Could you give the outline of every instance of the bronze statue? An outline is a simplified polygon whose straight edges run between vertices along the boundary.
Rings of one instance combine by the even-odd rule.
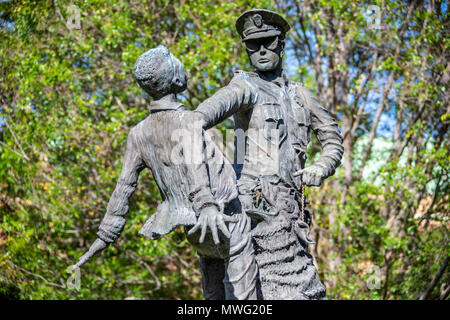
[[[236,27],[245,45],[254,72],[237,71],[227,86],[222,88],[191,112],[176,100],[176,94],[185,89],[187,80],[182,64],[163,46],[150,50],[139,58],[135,68],[135,76],[140,86],[155,99],[150,106],[150,115],[130,131],[122,172],[98,232],[98,238],[76,265],[80,266],[97,253],[116,240],[124,227],[129,198],[135,189],[140,171],[149,167],[159,187],[163,201],[139,233],[153,239],[168,233],[178,226],[194,226],[187,234],[188,240],[197,249],[201,259],[202,281],[205,299],[326,299],[325,288],[319,279],[312,257],[308,252],[311,215],[305,207],[304,186],[320,186],[324,179],[334,174],[343,154],[342,138],[336,121],[311,93],[299,83],[290,81],[285,77],[282,66],[286,34],[290,28],[289,24],[280,14],[262,9],[248,10],[237,19]],[[236,138],[234,165],[228,162],[205,130],[214,126],[230,116],[234,118]],[[322,152],[315,164],[305,168],[307,146],[312,128],[322,146]]]
[[[122,171],[115,189],[108,204],[107,211],[98,231],[98,238],[75,266],[79,267],[118,238],[125,225],[125,216],[128,211],[128,201],[135,190],[140,172],[145,168],[151,169],[154,178],[159,188],[163,201],[141,229],[140,234],[155,240],[179,226],[194,226],[187,234],[188,240],[199,252],[204,294],[206,299],[257,299],[257,267],[250,232],[250,220],[241,209],[237,196],[236,177],[231,165],[225,158],[202,127],[200,114],[189,110],[176,100],[176,94],[186,89],[187,79],[183,65],[162,45],[143,54],[136,63],[134,74],[140,86],[155,99],[150,105],[150,115],[132,129],[128,137],[126,151]]]
[[[282,66],[286,34],[290,27],[287,21],[277,13],[267,10],[257,9],[247,11],[237,19],[236,28],[246,47],[251,65],[256,68],[255,72],[238,71],[227,86],[219,90],[211,97],[199,105],[196,111],[203,114],[205,130],[230,117],[234,117],[235,129],[245,133],[245,141],[236,143],[235,169],[238,180],[239,198],[245,211],[252,219],[254,225],[252,232],[259,271],[263,299],[325,299],[325,288],[320,281],[311,256],[307,251],[310,216],[302,201],[302,185],[319,186],[323,180],[333,174],[341,159],[343,153],[342,138],[336,121],[311,93],[299,83],[290,81],[285,77]],[[312,128],[322,146],[321,157],[311,166],[305,169],[306,151]]]

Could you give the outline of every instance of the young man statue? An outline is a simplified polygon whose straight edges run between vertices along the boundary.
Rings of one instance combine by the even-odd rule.
[[[134,74],[139,84],[154,100],[150,105],[150,115],[131,130],[127,142],[127,147],[121,175],[109,202],[106,214],[99,228],[98,237],[89,250],[79,261],[76,266],[80,266],[117,239],[124,227],[129,198],[136,189],[139,174],[145,168],[150,168],[161,193],[162,202],[140,231],[145,236],[155,239],[170,232],[177,226],[194,226],[187,235],[190,242],[197,250],[201,260],[202,282],[205,299],[257,299],[257,270],[250,232],[250,220],[241,209],[238,197],[235,174],[231,166],[202,127],[201,114],[187,110],[176,98],[176,94],[186,89],[187,78],[183,65],[162,45],[143,54],[136,63]]]

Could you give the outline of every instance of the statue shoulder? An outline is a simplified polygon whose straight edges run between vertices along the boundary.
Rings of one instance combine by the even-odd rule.
[[[251,72],[240,70],[236,70],[232,79],[232,81],[235,80],[247,80],[247,81],[258,77],[258,76],[255,72]]]
[[[138,139],[146,136],[146,132],[147,134],[149,132],[148,128],[150,128],[155,124],[153,123],[150,115],[147,116],[147,117],[131,128],[128,134],[128,139]]]
[[[311,94],[309,90],[305,87],[303,85],[301,82],[293,81],[289,81],[289,85],[296,94],[303,95],[309,95]]]
[[[302,106],[313,107],[314,105],[314,96],[308,88],[304,87],[302,83],[293,81],[290,81],[289,84],[293,91],[295,96],[295,99],[298,103],[304,105]]]
[[[143,131],[145,124],[144,125],[145,120],[142,121],[138,123],[138,124],[131,128],[128,134],[128,140],[134,140],[138,138],[141,134]]]

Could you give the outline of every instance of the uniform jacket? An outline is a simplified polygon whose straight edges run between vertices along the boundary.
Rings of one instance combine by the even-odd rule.
[[[205,123],[205,128],[213,127],[233,114],[235,124],[236,142],[235,168],[239,179],[242,175],[253,176],[263,176],[274,175],[280,177],[289,184],[294,185],[293,173],[298,170],[304,168],[306,157],[306,149],[310,139],[310,129],[314,131],[322,147],[322,152],[319,159],[314,163],[325,169],[326,177],[334,174],[336,168],[340,163],[343,152],[342,138],[336,121],[311,93],[299,83],[290,81],[283,76],[273,81],[269,81],[257,72],[251,72],[237,71],[233,78],[227,86],[217,91],[213,96],[201,103],[195,111],[202,113]],[[245,136],[240,147],[239,132]]]

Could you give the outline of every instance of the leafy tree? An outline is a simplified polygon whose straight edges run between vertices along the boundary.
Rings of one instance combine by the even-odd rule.
[[[314,90],[318,96],[341,121],[345,151],[342,169],[317,192],[311,194],[316,226],[314,230],[318,245],[314,249],[329,295],[335,298],[381,298],[385,299],[426,298],[444,298],[448,297],[450,279],[447,273],[437,271],[447,267],[449,250],[448,227],[448,164],[449,160],[448,127],[449,102],[448,83],[449,18],[446,1],[281,1],[277,3],[279,11],[284,12],[294,26],[288,46],[296,58],[298,78],[308,87]],[[373,152],[374,144],[387,141],[390,147]],[[366,284],[375,278],[379,278],[379,289]],[[366,174],[374,162],[382,163],[370,175]],[[313,158],[318,149],[313,148],[310,154]]]
[[[150,172],[141,175],[138,189],[132,199],[126,227],[118,242],[82,268],[80,290],[68,287],[69,274],[66,270],[92,242],[120,172],[126,136],[130,128],[146,117],[149,100],[132,78],[133,64],[144,51],[163,43],[183,62],[190,75],[188,88],[181,98],[188,107],[193,108],[229,81],[235,69],[251,69],[234,27],[235,19],[248,8],[262,7],[282,12],[293,27],[287,42],[286,72],[292,79],[301,81],[310,88],[340,121],[344,137],[345,154],[342,168],[318,190],[308,190],[314,217],[312,232],[318,244],[311,248],[330,298],[377,299],[448,298],[450,279],[447,271],[449,246],[448,230],[449,96],[449,21],[447,1],[353,1],[317,0],[295,1],[241,0],[230,2],[208,1],[109,1],[93,0],[68,2],[52,1],[0,1],[0,100],[0,296],[8,298],[45,299],[201,298],[198,258],[180,230],[155,242],[139,237],[138,231],[161,199]],[[318,154],[317,143],[310,149],[310,160]],[[377,152],[383,141],[383,152]]]

